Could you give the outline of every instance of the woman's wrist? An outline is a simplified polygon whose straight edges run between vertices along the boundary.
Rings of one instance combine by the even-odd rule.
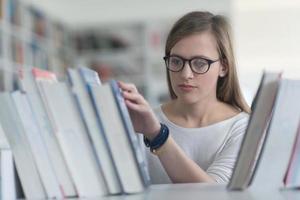
[[[161,128],[161,124],[159,123],[158,123],[152,128],[154,129],[146,133],[144,133],[144,135],[148,140],[152,141],[159,133]]]

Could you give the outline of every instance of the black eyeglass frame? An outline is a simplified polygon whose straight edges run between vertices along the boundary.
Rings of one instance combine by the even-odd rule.
[[[216,60],[213,60],[201,57],[202,56],[197,56],[193,57],[190,59],[186,59],[180,56],[176,55],[167,55],[169,56],[164,56],[163,58],[165,62],[167,69],[173,72],[178,72],[182,71],[187,61],[188,61],[189,65],[189,66],[192,71],[193,72],[197,74],[204,74],[208,72],[210,68],[211,64],[212,64],[220,60],[220,58]],[[198,59],[199,59],[199,58],[204,60],[208,63],[208,67],[206,71],[201,73],[194,71],[194,70],[191,64],[193,60]],[[169,68],[169,66],[168,61],[170,57],[175,57],[180,58],[183,62],[183,63],[182,67],[178,70],[173,70]]]

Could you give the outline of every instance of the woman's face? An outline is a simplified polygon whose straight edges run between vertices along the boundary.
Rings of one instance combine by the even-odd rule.
[[[179,100],[189,104],[200,102],[204,100],[211,100],[216,99],[216,90],[218,77],[224,73],[224,67],[222,67],[221,63],[222,62],[218,61],[211,64],[209,70],[204,74],[200,74],[194,73],[189,65],[189,62],[185,62],[185,64],[182,70],[178,72],[174,72],[170,71],[170,77],[171,85],[178,99]],[[190,59],[197,56],[211,60],[218,60],[219,58],[217,47],[217,42],[215,38],[211,33],[207,31],[202,33],[190,35],[178,41],[171,50],[170,55],[175,55],[181,57],[185,59]]]

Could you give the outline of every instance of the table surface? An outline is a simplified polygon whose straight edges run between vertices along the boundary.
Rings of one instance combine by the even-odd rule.
[[[269,200],[267,199],[276,200],[295,200],[300,199],[300,190],[271,188],[266,187],[259,189],[256,188],[255,190],[250,188],[246,190],[242,191],[231,191],[227,190],[226,185],[216,185],[204,184],[198,183],[194,184],[173,184],[155,185],[151,185],[145,192],[137,194],[126,195],[112,196],[108,196],[96,198],[92,198],[88,200],[96,200],[100,199],[109,200],[185,200],[194,199],[201,200],[199,199],[216,200]]]

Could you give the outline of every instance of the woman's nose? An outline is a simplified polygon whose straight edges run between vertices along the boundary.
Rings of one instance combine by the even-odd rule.
[[[195,77],[194,76],[194,74],[189,63],[190,62],[185,62],[184,66],[181,72],[181,76],[184,78],[188,78],[187,79]]]

